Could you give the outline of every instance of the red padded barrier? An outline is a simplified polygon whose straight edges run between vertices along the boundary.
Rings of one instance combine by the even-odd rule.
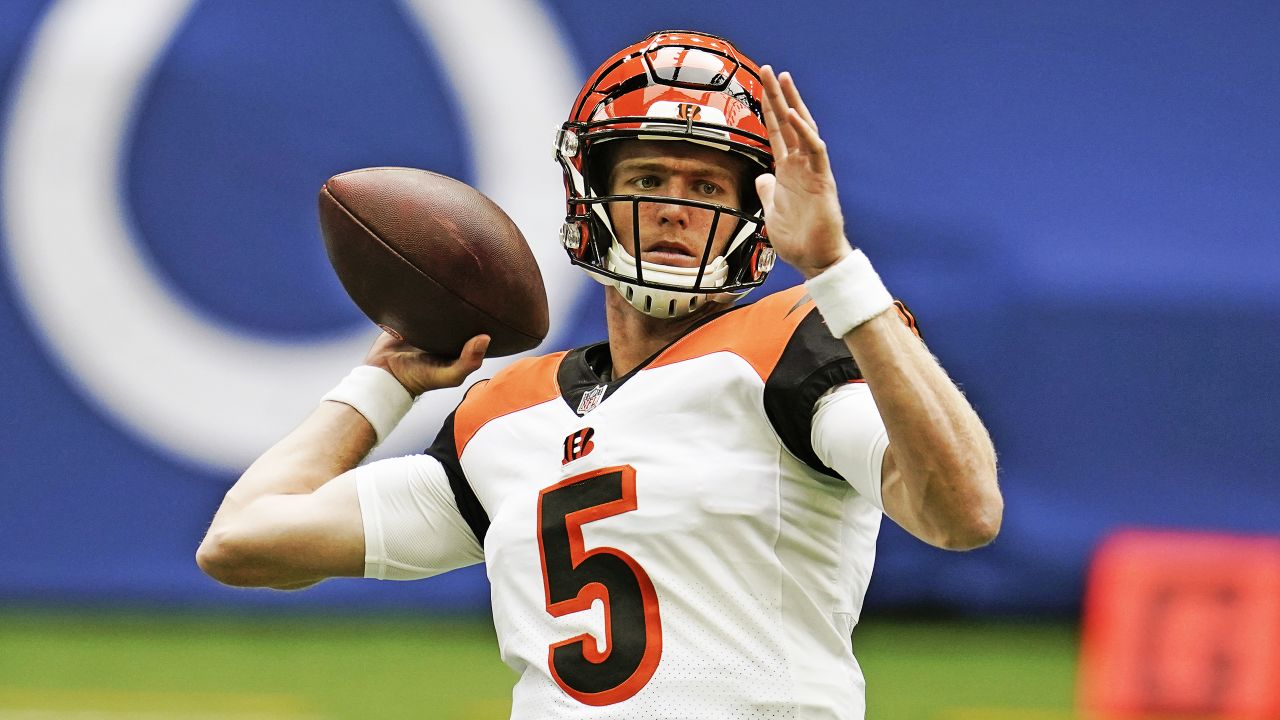
[[[1098,549],[1089,574],[1083,617],[1080,700],[1090,718],[1212,718],[1226,720],[1280,720],[1280,538],[1255,538],[1198,533],[1127,530],[1110,537]]]

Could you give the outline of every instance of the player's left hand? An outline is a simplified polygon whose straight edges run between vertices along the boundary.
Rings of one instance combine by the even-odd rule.
[[[775,157],[775,174],[762,174],[756,181],[756,188],[762,202],[770,241],[781,259],[795,267],[807,278],[813,277],[851,252],[852,248],[844,233],[844,223],[836,187],[825,144],[789,73],[776,76],[769,65],[761,69],[764,93],[763,109],[771,146]]]

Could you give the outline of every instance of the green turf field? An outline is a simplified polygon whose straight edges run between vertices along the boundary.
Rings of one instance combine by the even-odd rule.
[[[108,615],[0,612],[0,720],[111,720],[135,718],[175,720],[394,719],[468,720],[506,717],[512,675],[499,661],[491,629],[484,620],[419,621],[400,618],[259,617]],[[869,718],[876,720],[1070,720],[1077,632],[1066,624],[891,621],[868,618],[854,638],[869,684]]]

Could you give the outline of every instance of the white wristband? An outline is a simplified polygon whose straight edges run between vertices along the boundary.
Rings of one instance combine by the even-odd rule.
[[[861,250],[855,249],[851,254],[804,283],[834,338],[842,338],[850,331],[888,309],[893,303],[893,299],[868,259]]]
[[[381,443],[413,405],[413,397],[390,372],[378,367],[363,365],[353,369],[339,384],[323,396],[322,400],[335,401],[349,405],[366,418],[375,430],[377,442]]]

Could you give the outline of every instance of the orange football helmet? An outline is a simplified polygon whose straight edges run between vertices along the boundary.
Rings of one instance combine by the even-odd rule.
[[[660,31],[610,57],[591,75],[573,105],[571,114],[556,135],[555,156],[563,171],[567,200],[566,219],[559,236],[571,260],[606,285],[614,285],[637,309],[657,317],[676,317],[690,312],[708,299],[730,302],[762,283],[774,263],[774,253],[767,240],[763,215],[754,191],[754,175],[772,171],[774,162],[763,119],[759,67],[723,38],[693,31]],[[628,139],[684,141],[744,156],[753,170],[744,187],[744,210],[711,202],[643,195],[608,195],[609,170],[599,149],[603,143]],[[679,268],[640,260],[640,239],[636,231],[635,246],[624,251],[612,226],[606,204],[612,202],[636,203],[653,202],[693,205],[715,213],[698,268]],[[728,221],[736,224],[723,256],[709,257],[717,227]]]

